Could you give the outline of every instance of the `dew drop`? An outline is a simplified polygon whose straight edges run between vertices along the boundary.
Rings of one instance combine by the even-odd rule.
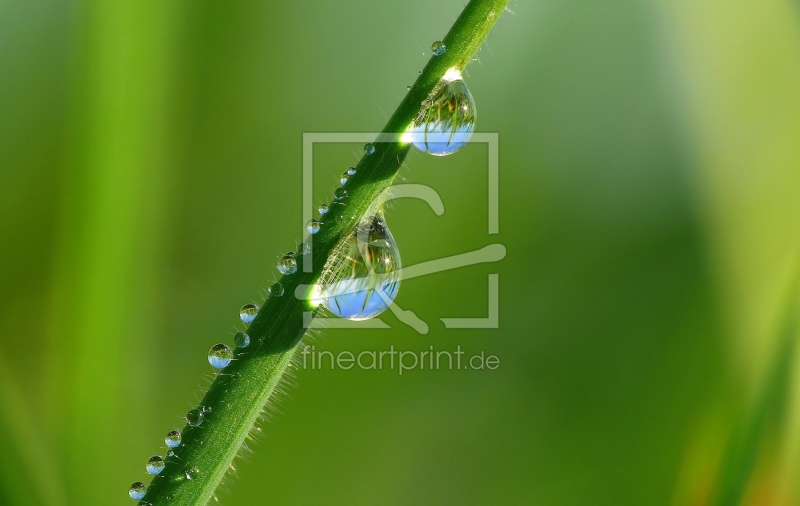
[[[199,474],[199,469],[195,467],[191,467],[187,469],[186,468],[185,475],[186,479],[191,480],[195,479]]]
[[[319,211],[320,215],[323,215],[327,213],[328,211],[329,210],[327,205],[325,204],[321,204],[319,207]]]
[[[440,56],[446,52],[446,48],[445,44],[441,41],[437,41],[432,44],[431,49],[435,57],[436,56]]]
[[[274,283],[269,289],[270,294],[276,297],[280,297],[284,295],[284,288],[282,284],[280,283]]]
[[[223,369],[229,365],[233,357],[233,353],[230,347],[222,342],[213,346],[208,353],[208,359],[210,364],[217,369]]]
[[[239,332],[234,335],[234,344],[239,348],[247,348],[250,344],[250,338],[248,334]]]
[[[297,269],[297,263],[294,257],[294,253],[289,253],[282,258],[279,263],[277,269],[283,274],[289,275],[295,273]]]
[[[334,192],[334,199],[340,201],[344,199],[348,196],[348,194],[347,190],[341,187],[337,188]]]
[[[476,116],[476,107],[472,96],[458,71],[449,71],[433,91],[432,96],[423,102],[421,110],[404,135],[403,140],[412,143],[418,150],[438,156],[448,155],[457,151],[467,144],[475,128]]]
[[[252,322],[255,318],[258,313],[259,308],[256,304],[249,303],[242,306],[240,310],[240,317],[243,323],[248,324]]]
[[[407,92],[409,92],[410,91],[412,87],[409,85],[406,87]]]
[[[180,431],[170,431],[165,438],[165,444],[170,448],[175,448],[179,446],[181,442],[182,437]]]
[[[173,450],[171,449],[167,451],[167,457],[174,457],[176,456]]]
[[[201,425],[204,419],[204,414],[201,410],[197,409],[193,409],[188,412],[185,418],[187,423],[191,426],[197,427]]]
[[[321,225],[319,221],[315,219],[310,219],[307,223],[307,231],[311,234],[316,234],[320,229]]]
[[[378,215],[362,220],[351,235],[346,237],[339,250],[340,254],[333,258],[326,267],[320,283],[317,287],[315,301],[320,303],[337,316],[353,320],[364,320],[375,317],[387,309],[396,296],[400,283],[399,271],[401,267],[400,254],[394,239],[382,216]]]
[[[152,475],[157,475],[163,471],[165,466],[163,458],[157,455],[153,455],[148,461],[146,467],[147,472]]]
[[[348,181],[350,176],[348,172],[346,170],[340,177],[340,182],[343,186]]]
[[[201,409],[203,413],[210,413],[212,410],[213,409],[209,406],[201,406],[200,409]]]
[[[370,143],[366,143],[364,147],[364,151],[366,155],[371,155],[375,152],[375,148],[374,144]]]
[[[352,176],[356,174],[356,169],[355,167],[351,167],[346,171],[349,176]]]
[[[146,490],[145,485],[141,482],[135,482],[130,486],[129,491],[129,496],[133,499],[137,501],[141,500],[145,496]]]

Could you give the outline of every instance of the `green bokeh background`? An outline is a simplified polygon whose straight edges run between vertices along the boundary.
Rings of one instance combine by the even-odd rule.
[[[784,312],[800,258],[800,20],[796,2],[728,0],[513,1],[466,74],[478,108],[478,131],[500,133],[500,235],[487,235],[487,149],[476,144],[442,160],[412,152],[400,176],[438,190],[447,211],[438,218],[420,201],[396,201],[386,213],[406,266],[501,243],[508,249],[506,259],[406,281],[395,301],[430,324],[424,336],[387,315],[391,330],[325,330],[314,343],[318,350],[453,349],[499,356],[496,371],[300,371],[286,401],[218,496],[222,504],[351,505],[800,505],[800,368],[792,351],[794,311]],[[0,505],[126,505],[128,485],[146,479],[144,461],[163,450],[163,437],[197,401],[212,372],[204,356],[211,345],[231,339],[239,307],[276,279],[275,261],[302,236],[302,134],[306,132],[378,132],[463,6],[462,1],[336,1],[280,2],[0,0],[0,344]],[[341,172],[356,159],[359,146],[325,145],[315,148],[315,200],[328,201]],[[488,273],[500,273],[499,329],[447,330],[438,318],[486,316]]]

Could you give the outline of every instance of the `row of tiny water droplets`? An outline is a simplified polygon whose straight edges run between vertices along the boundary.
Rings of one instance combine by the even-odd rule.
[[[219,343],[211,348],[208,355],[209,363],[216,369],[223,369],[229,365],[233,358],[233,351],[227,344]],[[191,410],[185,416],[186,423],[191,427],[200,427],[204,421],[206,414],[211,411],[210,407],[202,406]],[[182,433],[174,429],[166,435],[164,441],[168,449],[167,457],[175,456],[174,450],[182,445]],[[166,465],[164,458],[158,455],[154,455],[146,462],[146,471],[150,474],[155,476],[160,474],[164,469]],[[255,304],[250,303],[243,305],[239,312],[240,319],[246,324],[252,323],[258,313],[259,307]],[[137,481],[130,486],[128,493],[131,498],[139,502],[145,495],[147,488],[143,483]],[[239,332],[234,335],[234,343],[237,348],[242,349],[247,348],[251,341],[250,336],[244,332]],[[279,283],[275,283],[268,289],[271,296],[280,297],[284,295],[284,287]],[[198,476],[200,471],[197,467],[188,467],[184,473],[186,479],[194,479]]]

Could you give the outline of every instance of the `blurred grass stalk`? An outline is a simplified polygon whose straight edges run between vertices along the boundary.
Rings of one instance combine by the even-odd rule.
[[[156,259],[161,245],[166,181],[165,129],[171,45],[167,35],[174,32],[174,3],[91,0],[75,4],[68,119],[65,135],[66,158],[58,195],[58,221],[47,329],[48,350],[43,408],[50,440],[67,442],[59,459],[69,503],[100,504],[121,493],[115,483],[97,477],[103,470],[115,467],[127,448],[126,435],[117,429],[134,404],[139,411],[153,408],[142,396],[158,384],[157,379],[145,376],[146,367],[135,365],[141,358],[126,352],[134,341],[138,347],[154,341],[153,323],[161,313],[158,299]],[[121,375],[138,375],[139,392],[121,391]]]
[[[716,273],[718,296],[731,351],[732,384],[727,387],[729,398],[708,409],[714,429],[708,436],[722,443],[700,442],[707,450],[693,476],[694,490],[675,504],[752,505],[797,505],[800,498],[797,476],[800,471],[800,366],[796,352],[798,307],[796,286],[789,288],[800,265],[798,216],[794,204],[798,199],[800,147],[800,46],[797,4],[790,2],[767,2],[756,5],[744,0],[707,0],[701,3],[685,0],[670,0],[663,5],[669,37],[677,43],[679,64],[674,67],[691,108],[691,133],[701,170],[689,175],[695,181],[697,209],[704,223],[710,265]]]

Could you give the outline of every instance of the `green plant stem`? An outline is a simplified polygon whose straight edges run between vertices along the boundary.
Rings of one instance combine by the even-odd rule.
[[[315,313],[316,309],[308,300],[308,289],[320,276],[326,261],[342,237],[354,228],[361,217],[392,183],[411,146],[401,142],[401,135],[418,113],[421,104],[449,69],[462,69],[472,58],[505,8],[508,0],[471,0],[443,40],[448,50],[442,55],[432,57],[375,142],[375,152],[362,158],[356,168],[358,172],[346,183],[348,197],[332,204],[321,229],[313,238],[313,254],[297,256],[297,273],[282,276],[279,282],[285,287],[285,296],[268,298],[248,330],[252,344],[243,350],[237,349],[234,361],[218,375],[200,404],[209,409],[200,427],[184,427],[182,445],[175,449],[175,457],[167,457],[165,470],[153,480],[142,503],[180,505],[203,505],[209,500],[273,395],[292,358],[295,348],[304,334],[304,312]],[[304,261],[311,261],[312,269],[304,269]],[[190,480],[186,472],[195,469]]]

